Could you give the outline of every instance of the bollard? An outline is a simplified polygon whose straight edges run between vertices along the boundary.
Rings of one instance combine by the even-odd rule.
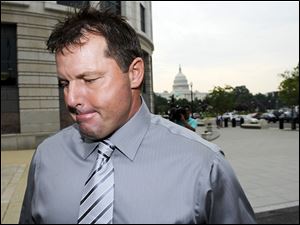
[[[284,129],[284,119],[283,118],[279,118],[279,129]]]
[[[232,123],[232,127],[236,127],[236,119],[234,118],[233,117],[231,121]]]
[[[224,121],[224,127],[228,127],[228,118],[225,118]]]
[[[292,118],[291,128],[292,130],[296,130],[296,118]]]
[[[244,122],[244,118],[242,116],[240,119],[240,125],[241,127]]]

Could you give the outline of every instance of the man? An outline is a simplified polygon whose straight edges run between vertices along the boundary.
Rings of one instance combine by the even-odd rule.
[[[88,8],[80,11],[56,26],[47,43],[49,49],[55,53],[59,81],[64,88],[64,98],[71,115],[76,123],[44,141],[38,148],[32,160],[20,219],[20,223],[166,223],[254,223],[253,211],[229,164],[219,152],[219,148],[213,144],[206,142],[193,132],[150,113],[142,98],[140,89],[144,74],[144,67],[141,50],[137,35],[124,19]]]
[[[197,123],[198,122],[191,117],[191,112],[189,106],[184,107],[184,108],[178,106],[176,107],[172,107],[170,111],[170,120],[175,123],[193,131],[196,131]]]
[[[196,120],[192,118],[191,113],[192,115],[191,111],[190,106],[186,105],[188,106],[185,106],[185,113],[183,118],[182,119],[184,126],[189,129],[193,131],[197,131],[196,130],[197,125],[198,125]]]

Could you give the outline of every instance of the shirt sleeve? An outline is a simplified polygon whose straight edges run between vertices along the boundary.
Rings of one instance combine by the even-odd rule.
[[[203,199],[202,204],[198,201],[198,208],[201,212],[196,213],[199,215],[202,215],[202,219],[205,218],[205,223],[214,224],[256,224],[254,212],[234,172],[229,164],[226,159],[221,156],[221,154],[217,154],[217,157],[213,161],[210,167],[209,174],[204,182],[199,180],[200,185],[198,194],[203,195],[203,196],[197,199]]]
[[[33,220],[32,211],[32,207],[33,195],[35,187],[35,177],[37,164],[38,156],[37,152],[35,152],[30,165],[27,182],[27,185],[24,197],[22,206],[19,220],[19,224],[35,224],[35,221]]]
[[[189,118],[188,123],[192,128],[196,129],[198,124],[196,120],[192,118]]]
[[[194,118],[191,126],[195,129],[196,129],[198,124],[196,120]]]

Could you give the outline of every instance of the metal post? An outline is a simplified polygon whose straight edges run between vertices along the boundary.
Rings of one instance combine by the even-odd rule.
[[[192,82],[190,83],[191,89],[191,111],[193,117],[193,93],[192,89],[193,83]]]

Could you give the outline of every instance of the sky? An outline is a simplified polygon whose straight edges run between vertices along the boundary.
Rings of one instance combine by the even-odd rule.
[[[280,83],[283,79],[280,74],[297,66],[299,62],[299,1],[290,2],[286,1],[282,2],[274,1],[241,2],[237,1],[232,2],[196,1],[187,2],[177,1],[152,1],[152,22],[154,51],[152,56],[153,70],[153,86],[154,92],[172,91],[172,87],[175,76],[179,70],[179,64],[182,68],[182,72],[186,77],[189,84],[193,82],[193,91],[206,92],[212,91],[214,87],[229,85],[233,87],[245,85],[252,94],[272,92],[277,91]]]

